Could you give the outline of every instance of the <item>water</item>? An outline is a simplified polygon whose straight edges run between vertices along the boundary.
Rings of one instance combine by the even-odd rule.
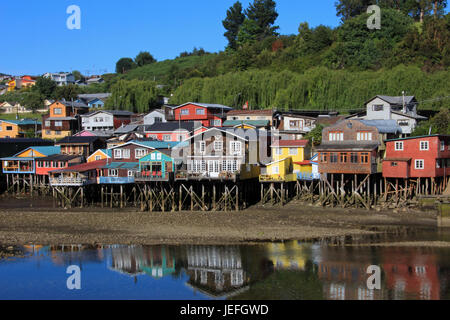
[[[83,246],[30,246],[13,248],[15,253],[14,257],[0,259],[0,299],[190,299],[194,300],[215,299],[326,299],[338,300],[379,299],[450,299],[450,247],[365,246],[369,242],[436,240],[449,243],[450,231],[403,229],[382,236],[354,239],[347,237],[328,241],[271,243],[236,246]],[[366,272],[369,265],[377,265],[382,269],[381,290],[369,290],[366,284],[369,276]],[[71,264],[81,267],[81,290],[68,290],[66,284],[68,277],[66,270]],[[2,247],[1,252],[11,253],[12,248]]]

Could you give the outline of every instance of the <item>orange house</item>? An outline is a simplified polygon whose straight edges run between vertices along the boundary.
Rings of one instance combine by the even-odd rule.
[[[56,101],[49,106],[49,115],[43,116],[42,137],[44,139],[60,139],[72,135],[79,130],[80,125],[79,120],[79,115],[87,113],[89,111],[89,107],[83,103],[62,101]]]
[[[34,120],[28,119],[24,119],[20,120],[0,120],[0,138],[20,138],[25,137],[27,131],[31,131],[36,132],[41,129],[41,123]]]

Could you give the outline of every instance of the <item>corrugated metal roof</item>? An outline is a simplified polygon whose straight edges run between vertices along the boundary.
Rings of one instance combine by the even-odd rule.
[[[357,120],[364,124],[368,126],[373,126],[377,128],[380,134],[381,133],[394,133],[392,134],[402,133],[402,128],[398,125],[396,120]]]
[[[105,169],[138,169],[139,167],[139,163],[137,162],[110,162],[112,163],[107,163],[102,167]]]
[[[101,168],[106,164],[106,160],[100,160],[98,161],[90,162],[77,165],[76,165],[65,169],[50,171],[54,173],[69,172],[84,172],[96,169]]]
[[[269,125],[271,121],[267,120],[228,120],[223,123],[224,128],[225,127],[233,127],[241,125],[248,125],[256,127],[264,127]]]

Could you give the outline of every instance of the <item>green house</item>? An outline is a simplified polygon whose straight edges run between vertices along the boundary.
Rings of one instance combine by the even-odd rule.
[[[170,150],[155,150],[139,160],[139,172],[136,177],[135,181],[168,181],[173,179],[173,174],[175,170],[175,161],[170,155]]]

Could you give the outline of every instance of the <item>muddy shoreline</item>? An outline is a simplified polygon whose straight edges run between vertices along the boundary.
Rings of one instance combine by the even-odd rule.
[[[7,245],[39,244],[43,245],[62,244],[115,244],[134,245],[175,244],[230,244],[253,243],[268,241],[308,240],[344,236],[359,236],[375,234],[378,227],[413,226],[436,227],[438,214],[434,210],[424,211],[403,210],[399,211],[370,211],[353,209],[323,208],[292,202],[283,208],[256,206],[240,212],[188,212],[144,213],[132,208],[123,209],[95,208],[65,210],[51,207],[45,199],[36,200],[3,198],[0,201],[0,243]]]

